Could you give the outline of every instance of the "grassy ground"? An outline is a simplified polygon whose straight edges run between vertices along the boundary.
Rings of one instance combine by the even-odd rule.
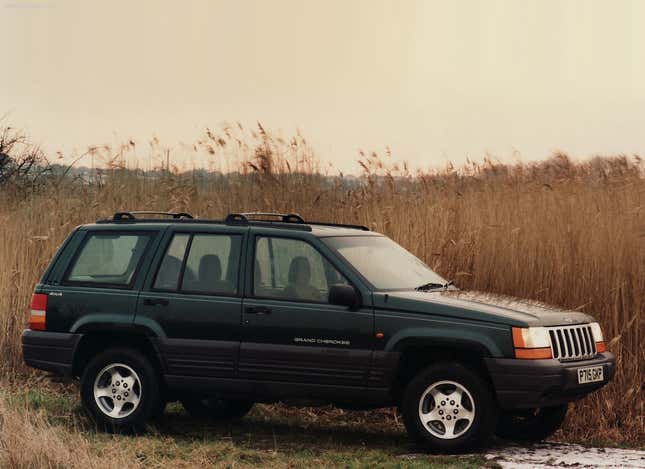
[[[75,387],[47,385],[38,390],[34,386],[24,389],[4,388],[0,425],[0,467],[99,467],[106,458],[111,458],[111,467],[274,467],[347,467],[351,468],[374,467],[392,468],[441,467],[469,468],[491,466],[482,455],[440,456],[421,454],[410,444],[394,412],[388,409],[374,412],[350,412],[337,409],[293,408],[281,405],[256,405],[247,417],[236,423],[215,423],[191,418],[176,404],[169,405],[164,418],[150,427],[146,434],[137,436],[111,435],[96,431],[80,407]]]
[[[164,418],[150,425],[146,434],[134,436],[113,435],[98,431],[81,409],[76,386],[52,384],[45,381],[20,388],[5,386],[0,389],[0,467],[21,468],[44,467],[59,468],[105,468],[104,461],[109,458],[113,467],[125,468],[254,467],[290,468],[331,467],[360,468],[497,468],[496,458],[486,460],[483,453],[451,456],[422,454],[409,441],[394,409],[359,412],[330,408],[296,408],[284,405],[256,405],[248,416],[237,422],[220,423],[189,417],[178,404],[168,405]],[[577,441],[585,446],[614,446],[611,441]],[[506,442],[494,440],[493,448],[505,448]],[[563,438],[560,432],[555,435],[555,440]]]

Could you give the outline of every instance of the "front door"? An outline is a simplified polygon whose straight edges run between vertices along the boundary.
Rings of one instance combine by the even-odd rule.
[[[239,347],[241,312],[240,271],[246,229],[231,227],[216,226],[205,228],[201,231],[189,232],[182,227],[172,226],[166,236],[166,244],[157,261],[157,268],[151,270],[144,289],[140,294],[135,322],[138,326],[154,330],[164,362],[166,378],[171,384],[190,376],[206,378],[229,378],[234,376]]]
[[[349,282],[320,250],[317,240],[304,238],[302,233],[294,232],[292,237],[272,236],[269,229],[252,228],[249,240],[249,259],[246,267],[252,271],[243,305],[242,338],[239,361],[239,378],[282,383],[304,383],[310,386],[313,398],[317,389],[324,390],[328,385],[366,387],[373,342],[373,314],[369,305],[352,311],[346,307],[328,304],[329,288],[335,284]]]

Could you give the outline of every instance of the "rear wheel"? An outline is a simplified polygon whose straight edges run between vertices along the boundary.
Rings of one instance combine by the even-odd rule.
[[[207,418],[217,420],[234,420],[242,418],[250,411],[254,404],[252,401],[244,400],[218,399],[220,398],[185,397],[181,401],[182,405],[189,414],[195,417],[202,418]]]
[[[532,409],[522,411],[506,412],[501,414],[496,431],[497,436],[509,440],[525,442],[534,442],[544,440],[560,428],[566,416],[568,406],[566,404],[557,406]]]
[[[99,426],[109,431],[130,432],[143,430],[147,421],[156,414],[161,406],[159,392],[159,379],[156,371],[144,355],[136,350],[128,348],[107,349],[93,358],[86,367],[81,378],[81,401]]]
[[[487,442],[494,430],[497,418],[497,408],[489,384],[475,372],[459,363],[452,362],[434,365],[421,371],[407,386],[404,393],[401,408],[406,429],[418,445],[427,450],[441,452],[458,452],[481,446]]]

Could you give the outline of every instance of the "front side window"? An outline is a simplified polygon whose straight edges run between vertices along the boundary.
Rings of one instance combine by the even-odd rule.
[[[419,259],[392,240],[383,236],[349,236],[347,237],[330,237],[322,239],[324,243],[334,249],[352,265],[369,282],[377,289],[382,290],[413,289],[427,285],[443,286],[447,282]]]
[[[66,278],[67,282],[121,286],[129,286],[134,279],[137,268],[150,239],[151,234],[114,234],[106,232],[88,234],[77,257]]]
[[[179,291],[191,293],[208,294],[235,295],[237,292],[239,261],[241,250],[241,236],[237,235],[215,234],[176,234],[171,241],[158,271],[153,288],[161,290]]]
[[[348,284],[344,277],[309,243],[299,240],[282,238],[258,237],[256,243],[254,269],[254,295],[260,297],[286,299],[299,301],[328,302],[329,289],[334,284]]]

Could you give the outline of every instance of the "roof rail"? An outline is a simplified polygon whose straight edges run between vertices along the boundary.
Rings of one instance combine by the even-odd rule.
[[[349,224],[334,223],[314,221],[308,221],[307,223],[311,225],[323,226],[336,227],[341,227],[360,230],[365,231],[371,231],[368,227],[363,225]]]
[[[346,224],[312,221],[308,222],[301,216],[295,213],[252,212],[234,213],[230,213],[224,220],[202,219],[198,218],[196,219],[188,213],[182,212],[134,211],[115,212],[112,218],[100,220],[96,223],[103,223],[122,222],[131,223],[135,222],[144,223],[157,223],[163,219],[144,216],[149,215],[159,215],[167,217],[164,222],[191,223],[202,223],[236,225],[241,225],[246,226],[252,223],[256,226],[276,227],[276,223],[282,225],[282,227],[296,230],[311,231],[312,229],[311,225],[348,228],[366,231],[371,231],[367,227],[362,225]]]
[[[235,223],[247,223],[251,221],[264,221],[269,222],[276,221],[284,223],[293,223],[304,224],[305,220],[300,215],[293,213],[283,214],[285,213],[263,212],[245,212],[243,213],[232,213],[227,216],[225,221]],[[278,217],[278,221],[274,219]]]
[[[343,227],[352,229],[356,229],[364,231],[370,231],[369,228],[363,225],[346,224],[312,221],[307,221],[300,215],[293,213],[286,214],[282,213],[264,212],[247,212],[245,213],[231,213],[226,217],[225,222],[229,224],[247,224],[251,222],[264,222],[269,223],[273,222],[286,223],[301,225],[301,224],[335,227]]]
[[[175,219],[179,219],[184,218],[193,219],[193,216],[187,213],[183,212],[176,213],[172,212],[143,211],[130,211],[128,212],[118,212],[113,215],[112,220],[114,221],[135,220],[137,219],[136,215],[163,215]]]

